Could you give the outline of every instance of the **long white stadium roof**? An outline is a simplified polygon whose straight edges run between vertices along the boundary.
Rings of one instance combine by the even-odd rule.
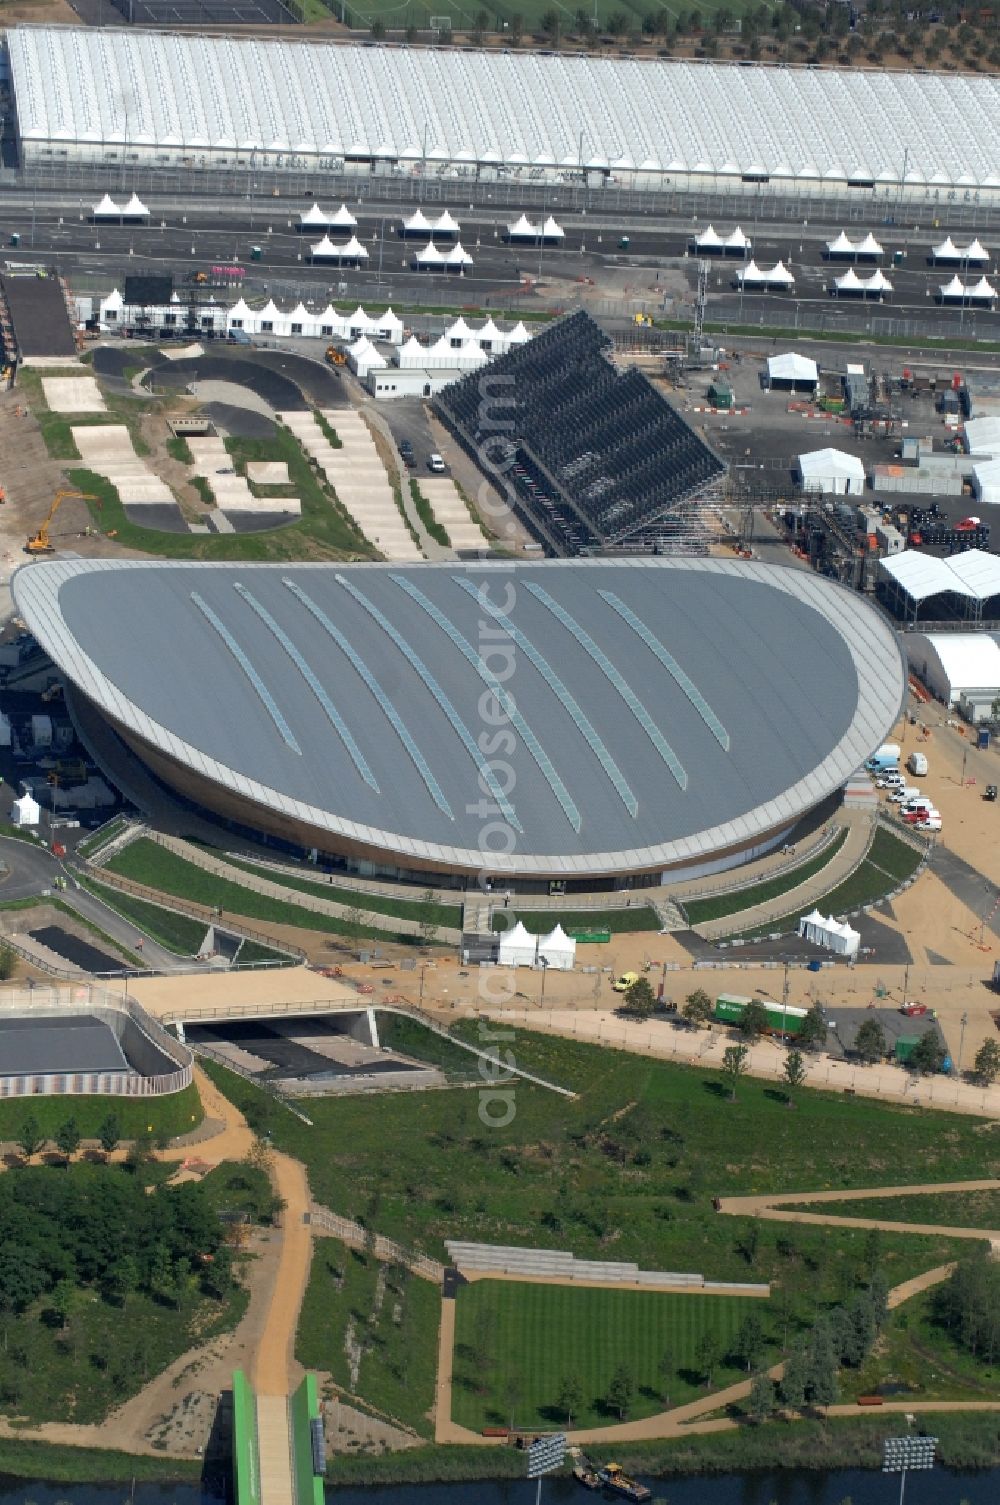
[[[15,26],[7,34],[20,133],[23,141],[267,152],[671,173],[758,174],[797,180],[898,182],[905,159],[908,184],[1000,187],[1000,147],[982,122],[1000,118],[1000,78],[988,77],[530,55],[382,47],[104,29]]]

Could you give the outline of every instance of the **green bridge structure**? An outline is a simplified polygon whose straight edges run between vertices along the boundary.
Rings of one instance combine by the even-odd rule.
[[[324,1505],[325,1450],[316,1376],[309,1372],[290,1396],[256,1394],[242,1370],[233,1374],[233,1465],[235,1505]]]

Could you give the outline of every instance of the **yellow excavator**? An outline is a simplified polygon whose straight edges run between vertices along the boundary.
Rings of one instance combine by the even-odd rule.
[[[50,526],[57,512],[65,501],[72,498],[100,501],[98,497],[71,488],[57,490],[48,513],[35,534],[28,537],[25,546],[26,552],[31,555],[44,554],[55,551],[50,539]]]

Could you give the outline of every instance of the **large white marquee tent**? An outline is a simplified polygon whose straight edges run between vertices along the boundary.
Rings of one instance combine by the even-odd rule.
[[[1000,76],[925,74],[860,69],[813,69],[691,61],[626,59],[369,46],[253,37],[201,36],[127,29],[16,25],[6,33],[18,132],[25,160],[105,160],[116,151],[163,165],[334,169],[485,172],[562,177],[587,172],[651,187],[717,182],[769,184],[769,191],[871,189],[884,194],[945,195],[952,189],[1000,199],[1000,143],[983,122],[1000,118]]]

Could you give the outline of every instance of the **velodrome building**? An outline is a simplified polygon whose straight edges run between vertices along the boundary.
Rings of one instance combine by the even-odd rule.
[[[625,880],[648,886],[735,866],[783,842],[800,818],[837,793],[890,731],[902,706],[907,676],[891,625],[860,597],[808,571],[711,558],[639,558],[516,563],[232,564],[76,559],[24,564],[11,580],[16,609],[65,679],[69,701],[102,718],[161,781],[199,808],[300,849],[315,849],[363,873],[410,874],[457,886],[494,874],[517,888],[564,881],[570,891],[599,890]]]
[[[21,159],[26,166],[80,163],[174,168],[415,175],[701,189],[719,191],[766,183],[771,193],[865,193],[889,199],[1000,202],[1000,141],[987,124],[1000,118],[1000,77],[644,59],[379,46],[121,29],[17,25],[7,32],[7,59]]]

